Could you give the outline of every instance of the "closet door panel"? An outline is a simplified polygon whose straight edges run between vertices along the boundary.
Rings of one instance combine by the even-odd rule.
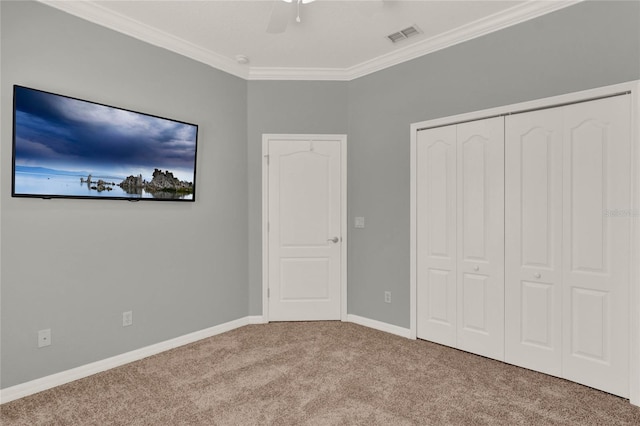
[[[458,259],[457,348],[500,360],[504,360],[504,121],[502,117],[497,117],[457,125],[457,174],[458,226],[457,245]]]
[[[417,139],[417,250],[418,255],[417,268],[417,300],[418,306],[417,337],[451,346],[456,345],[456,159],[456,125],[419,131]]]
[[[505,361],[556,376],[561,376],[562,355],[561,340],[562,289],[561,285],[562,197],[562,108],[555,108],[509,116],[505,120],[505,315]]]
[[[564,107],[564,154],[563,159],[564,185],[563,314],[564,340],[563,373],[565,378],[627,398],[629,391],[629,310],[628,301],[629,293],[631,192],[630,97],[625,95]]]

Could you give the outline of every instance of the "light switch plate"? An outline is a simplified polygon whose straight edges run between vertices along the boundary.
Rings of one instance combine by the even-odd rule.
[[[122,326],[125,327],[130,326],[133,324],[133,320],[132,311],[127,311],[122,313]]]
[[[355,228],[365,228],[365,218],[363,217],[355,217]]]

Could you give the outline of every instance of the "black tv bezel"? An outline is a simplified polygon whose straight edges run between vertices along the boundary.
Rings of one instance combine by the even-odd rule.
[[[15,84],[13,85],[12,138],[12,155],[11,198],[32,198],[49,200],[52,199],[71,199],[94,200],[120,200],[133,202],[144,201],[175,202],[196,202],[197,186],[196,187],[197,176],[197,150],[199,138],[199,126],[193,123],[134,110],[111,105],[103,103],[66,95],[26,86]],[[195,140],[193,172],[193,191],[191,199],[171,198],[138,197],[138,198],[115,196],[94,196],[51,194],[16,194],[15,190],[16,170],[16,96],[17,88],[27,89],[30,90],[83,102],[129,112],[146,116],[170,121],[195,127],[196,131]]]

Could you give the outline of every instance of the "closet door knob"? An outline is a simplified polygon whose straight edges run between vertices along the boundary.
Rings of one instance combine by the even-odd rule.
[[[474,266],[473,270],[475,271],[479,271],[479,266],[475,265],[477,266]]]
[[[540,273],[536,273],[535,272],[534,277],[538,279],[541,278],[541,274]]]

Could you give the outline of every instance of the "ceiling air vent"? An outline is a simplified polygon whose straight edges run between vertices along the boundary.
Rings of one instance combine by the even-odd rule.
[[[421,30],[415,25],[409,27],[394,33],[387,35],[387,37],[391,42],[396,43],[403,40],[421,33]]]

